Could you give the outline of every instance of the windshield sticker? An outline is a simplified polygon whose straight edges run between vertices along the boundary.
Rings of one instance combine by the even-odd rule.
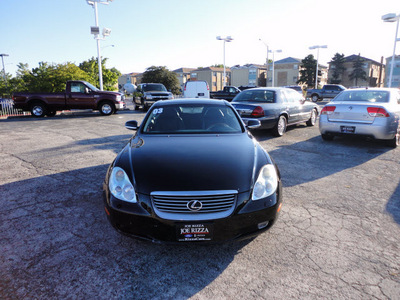
[[[161,114],[163,112],[163,108],[157,108],[159,109],[154,109],[153,112],[153,114]]]

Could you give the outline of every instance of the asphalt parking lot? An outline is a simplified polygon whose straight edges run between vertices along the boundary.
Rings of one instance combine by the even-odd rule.
[[[400,299],[400,149],[387,148],[383,142],[338,138],[331,142],[322,141],[317,127],[293,126],[282,138],[274,138],[269,132],[255,131],[255,136],[278,164],[282,175],[284,203],[280,217],[271,230],[251,240],[208,246],[186,245],[161,245],[136,240],[120,235],[107,222],[102,202],[102,183],[108,166],[133,134],[122,126],[128,119],[142,121],[144,114],[138,111],[129,110],[107,117],[100,116],[98,112],[76,112],[40,119],[21,117],[0,120],[0,199],[1,203],[0,224],[0,299],[319,299]]]

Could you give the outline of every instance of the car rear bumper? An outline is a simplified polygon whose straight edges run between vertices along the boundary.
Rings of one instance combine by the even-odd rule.
[[[385,119],[375,120],[373,123],[369,124],[350,122],[329,122],[326,115],[321,115],[319,121],[319,129],[321,134],[340,135],[354,135],[367,136],[376,139],[389,140],[394,138],[397,132],[398,124],[394,122],[390,119]],[[343,127],[347,127],[349,128],[354,127],[354,133],[344,132]]]

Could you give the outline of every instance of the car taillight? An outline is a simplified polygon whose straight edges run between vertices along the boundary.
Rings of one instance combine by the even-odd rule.
[[[389,113],[383,108],[375,107],[368,107],[367,110],[370,117],[389,117]]]
[[[323,115],[329,115],[333,113],[335,111],[336,107],[334,106],[324,106],[326,107],[322,107],[324,108],[322,109],[320,114]]]
[[[262,107],[258,106],[253,110],[253,112],[251,114],[252,117],[263,117],[264,115],[264,111]]]

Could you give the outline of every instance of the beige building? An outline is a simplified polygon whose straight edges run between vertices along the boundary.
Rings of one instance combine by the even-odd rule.
[[[291,57],[287,57],[274,63],[274,86],[278,87],[283,86],[298,85],[297,81],[298,81],[300,77],[301,65],[302,64],[301,59]],[[319,73],[318,71],[319,76],[318,81],[321,86],[327,83],[328,75],[328,68],[320,64],[318,65]],[[268,67],[268,86],[272,86],[273,67],[271,62]]]
[[[197,80],[203,80],[209,83],[210,91],[218,91],[223,89],[223,73],[224,69],[223,68],[213,67],[204,67],[206,68],[202,68],[196,69],[190,72],[190,80],[194,81]],[[226,68],[226,85],[230,85],[231,70],[228,68]]]
[[[141,81],[142,73],[138,73],[132,72],[134,73],[122,74],[118,79],[118,89],[121,90],[122,90],[124,85],[127,83],[131,83],[137,86],[137,85],[141,83]]]
[[[334,82],[349,88],[350,87],[382,87],[385,75],[385,68],[384,64],[375,61],[358,55],[351,55],[344,58],[345,61],[344,66],[346,69],[340,77],[338,82]],[[354,69],[354,62],[360,57],[363,61],[363,69],[366,75],[366,80],[358,79],[350,79],[350,75]],[[332,62],[329,62],[329,80],[331,83],[334,66],[330,66]]]
[[[190,80],[190,73],[194,70],[196,70],[193,68],[180,68],[173,71],[176,75],[179,81],[182,90],[186,82]]]
[[[265,86],[266,82],[266,66],[262,65],[251,64],[247,64],[242,66],[237,65],[230,68],[231,70],[231,85],[239,87],[240,86]]]

